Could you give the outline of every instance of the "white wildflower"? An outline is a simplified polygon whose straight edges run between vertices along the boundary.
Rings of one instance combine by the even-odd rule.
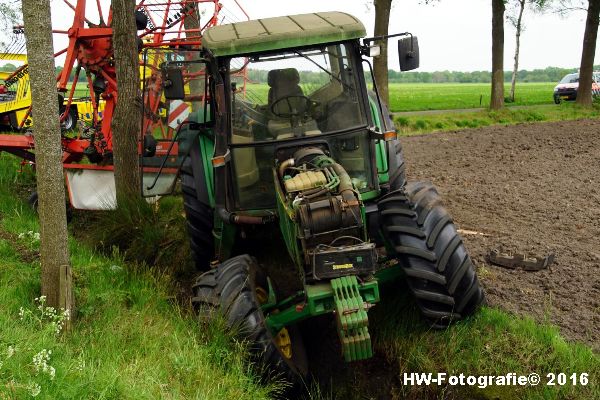
[[[47,363],[49,363],[52,352],[51,350],[43,349],[34,356],[32,362],[37,374],[41,372],[50,375],[51,379],[53,379],[55,374],[55,369]]]
[[[10,345],[9,345],[7,349],[6,355],[7,353],[7,358],[11,358],[15,353],[16,352],[16,348],[14,346]]]
[[[53,380],[55,376],[56,372],[55,368],[51,366],[48,366],[48,368],[46,372],[49,374],[51,380]]]
[[[27,387],[31,396],[33,397],[37,397],[41,392],[41,387],[39,384],[35,383],[30,383]]]
[[[123,268],[119,265],[111,265],[110,267],[110,271],[115,273],[121,271],[122,269]]]
[[[34,232],[36,233],[33,233],[32,237],[34,241],[39,241],[40,239],[40,233],[38,232]]]
[[[18,236],[19,239],[23,239],[25,235],[25,233],[20,233]]]
[[[85,359],[84,360],[81,356],[78,360],[75,369],[80,372],[85,370],[86,366]]]

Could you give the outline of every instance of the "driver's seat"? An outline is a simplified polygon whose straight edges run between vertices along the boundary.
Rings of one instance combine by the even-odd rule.
[[[300,79],[298,71],[294,68],[287,68],[285,69],[277,69],[269,71],[268,76],[268,84],[270,88],[268,94],[268,105],[270,110],[275,103],[275,107],[272,110],[277,114],[286,114],[291,113],[290,107],[299,109],[306,107],[304,99],[297,97],[289,99],[289,101],[278,101],[291,96],[305,96],[299,84]],[[268,123],[269,132],[278,139],[286,139],[294,136],[290,119],[286,118],[282,118],[275,115]],[[306,135],[312,135],[321,133],[318,128],[315,120],[302,121],[302,132]]]

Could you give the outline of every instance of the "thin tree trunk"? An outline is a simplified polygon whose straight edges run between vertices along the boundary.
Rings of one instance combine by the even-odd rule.
[[[497,110],[504,106],[504,73],[503,69],[504,39],[504,13],[505,9],[504,0],[492,0],[492,77],[491,94],[490,109]]]
[[[36,173],[38,197],[38,209],[40,224],[40,254],[42,273],[41,289],[48,305],[60,309],[71,310],[70,297],[70,286],[60,287],[62,269],[63,273],[70,273],[69,263],[68,240],[65,203],[65,193],[62,162],[61,130],[58,116],[59,108],[57,97],[51,25],[50,0],[22,0],[22,6],[28,57],[32,103],[35,116],[34,129],[36,161]],[[70,282],[70,278],[64,281]]]
[[[114,54],[118,89],[118,96],[114,115],[111,127],[113,132],[113,149],[117,198],[117,203],[120,207],[124,202],[135,199],[140,194],[140,179],[138,149],[138,139],[141,121],[139,86],[139,58],[137,48],[137,35],[135,19],[135,0],[112,0],[113,17],[112,21]]]
[[[591,107],[592,103],[592,81],[594,58],[598,29],[600,10],[600,0],[589,0],[585,31],[584,36],[577,94],[576,103],[582,106]]]
[[[520,8],[516,26],[516,33],[515,35],[516,39],[516,43],[514,59],[514,64],[511,82],[510,98],[513,103],[515,100],[515,89],[518,70],[519,60],[520,38],[522,26],[522,18],[526,2],[526,0],[519,0],[519,4]]]
[[[377,43],[381,48],[380,56],[374,57],[374,76],[378,89],[381,100],[389,106],[388,70],[388,39],[377,42]],[[392,0],[374,0],[375,12],[375,19],[374,36],[388,35],[390,13]]]

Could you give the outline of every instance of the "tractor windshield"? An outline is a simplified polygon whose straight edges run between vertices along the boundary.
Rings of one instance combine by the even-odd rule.
[[[247,64],[247,72],[250,83],[242,90],[235,94],[233,102],[233,135],[231,139],[232,144],[262,141],[276,141],[324,134],[366,125],[363,108],[360,102],[358,81],[351,58],[352,53],[345,44],[336,44],[308,50],[287,50],[281,53],[252,57],[248,60],[233,59],[231,63],[233,71],[236,64]]]
[[[233,93],[232,104],[232,130],[230,141],[233,157],[236,209],[256,209],[273,208],[275,204],[275,191],[272,171],[275,152],[279,145],[286,146],[300,140],[307,145],[314,141],[326,146],[331,156],[347,170],[357,191],[372,191],[370,140],[366,133],[367,121],[361,96],[360,75],[362,71],[357,72],[353,58],[355,54],[350,44],[343,43],[302,50],[286,50],[276,54],[253,56],[248,59],[231,59],[231,82],[236,82],[235,69],[247,64],[247,76],[250,82],[243,91],[242,81]]]

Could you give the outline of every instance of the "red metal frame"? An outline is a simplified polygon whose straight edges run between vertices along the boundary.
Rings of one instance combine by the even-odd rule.
[[[106,20],[100,0],[95,1],[99,17],[99,23],[94,23],[85,16],[87,0],[77,0],[75,6],[68,0],[62,0],[74,12],[73,23],[68,30],[52,30],[56,34],[66,34],[69,39],[67,48],[57,52],[54,57],[67,53],[62,70],[57,77],[57,90],[66,94],[64,111],[60,117],[62,122],[68,116],[73,99],[81,68],[85,70],[93,112],[93,125],[90,130],[93,139],[83,138],[79,134],[75,137],[62,137],[64,168],[90,168],[113,169],[110,165],[100,167],[89,164],[73,164],[79,162],[93,149],[98,156],[97,161],[104,159],[112,153],[112,136],[111,123],[118,96],[118,86],[113,57],[112,36],[112,8],[109,8]],[[148,17],[150,26],[139,35],[144,47],[199,47],[201,43],[197,33],[219,23],[219,13],[223,7],[218,0],[140,0],[136,8]],[[1,134],[0,139],[0,151],[6,151],[31,162],[35,162],[34,145],[34,136],[28,135]],[[192,12],[191,4],[199,5],[205,3],[215,5],[209,20],[198,29],[185,29],[184,19]],[[161,99],[161,75],[156,65],[145,65],[153,71],[147,79],[146,87],[153,92],[154,96],[148,96],[150,102],[144,107],[156,115]],[[98,79],[103,79],[104,87],[99,96],[104,102],[104,111],[100,121],[98,110],[100,100],[94,91],[94,82]],[[141,132],[146,132],[157,123],[145,114]],[[73,82],[68,81],[74,68],[76,68]],[[237,6],[247,15],[236,0],[234,0]],[[166,137],[170,133],[161,127]]]

